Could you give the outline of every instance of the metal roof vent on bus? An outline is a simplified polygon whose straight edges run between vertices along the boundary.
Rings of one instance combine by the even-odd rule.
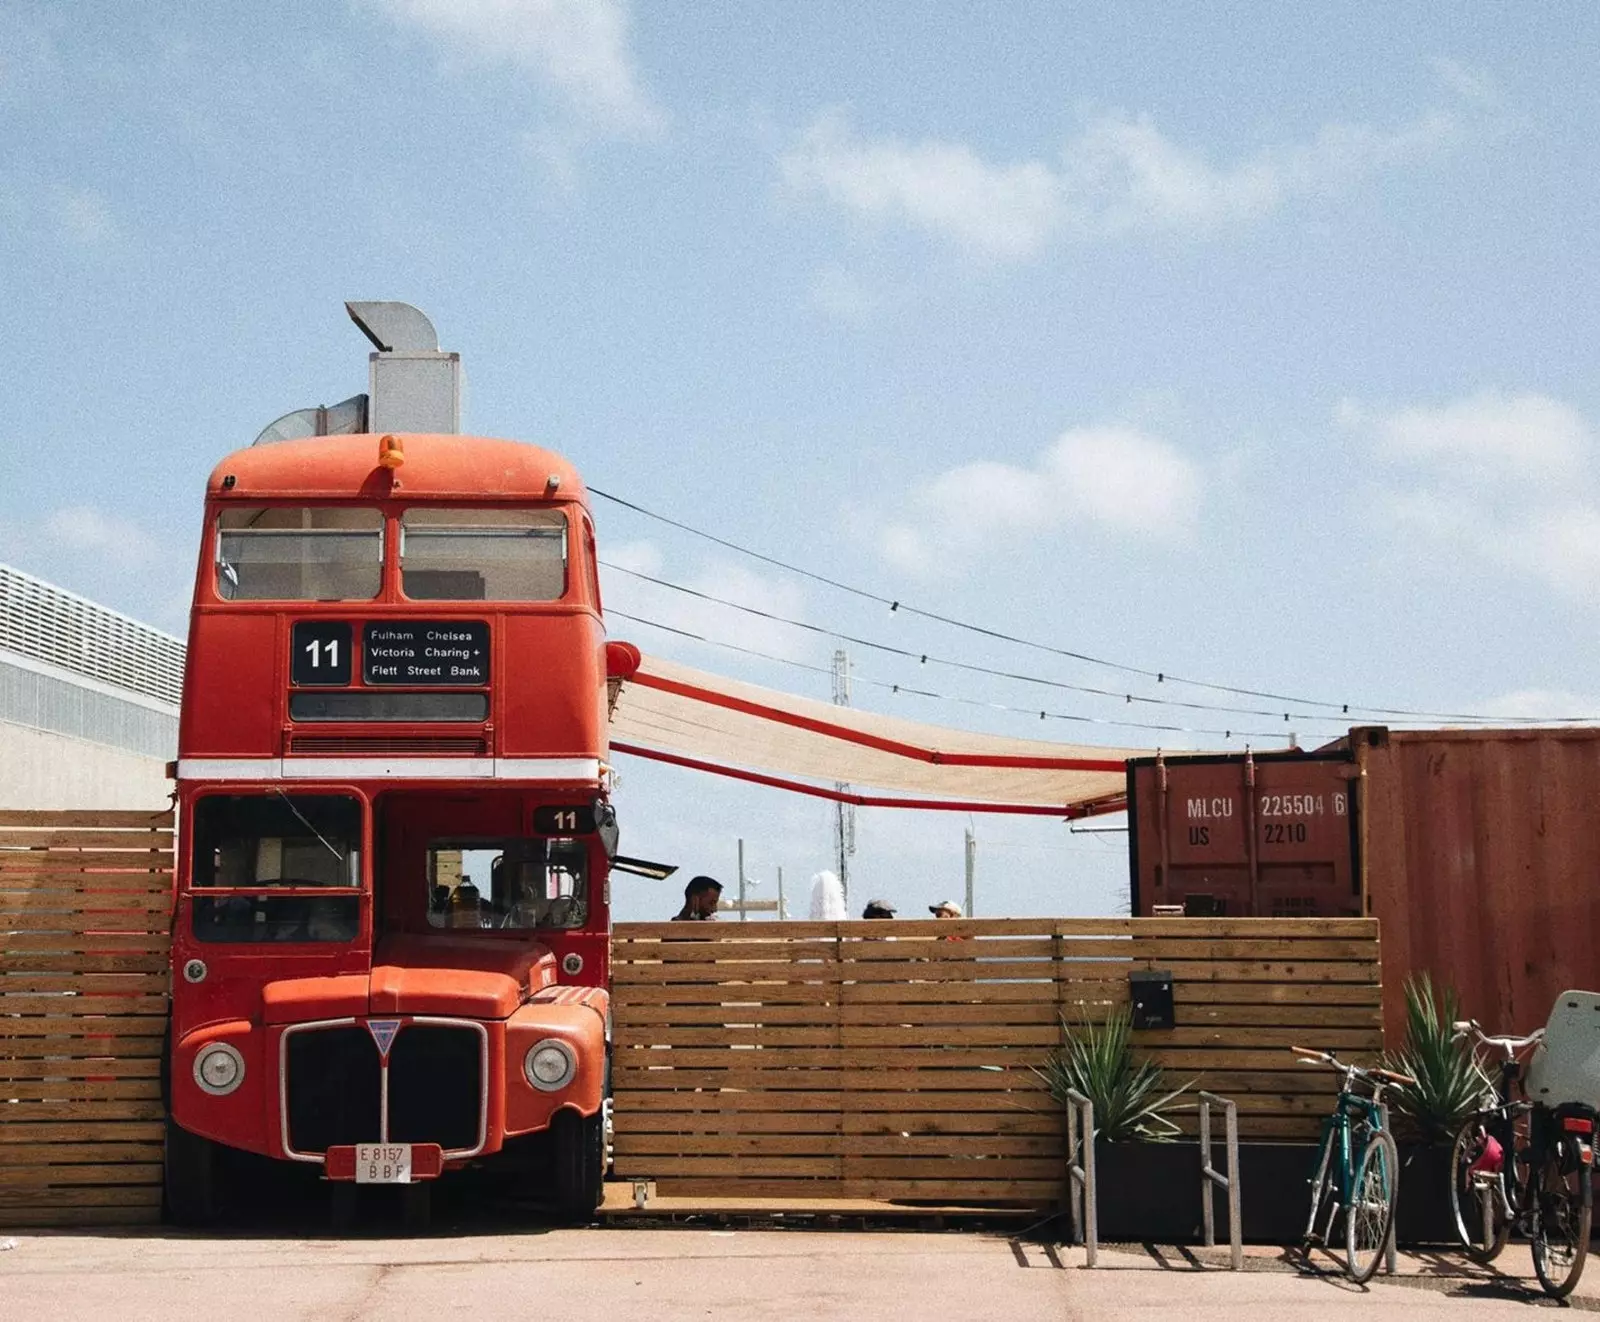
[[[463,375],[459,354],[439,351],[437,333],[427,316],[412,305],[396,301],[346,302],[347,314],[377,350],[369,355],[369,390],[335,405],[301,409],[285,414],[262,431],[253,442],[257,445],[292,439],[347,434],[399,432],[459,434]]]

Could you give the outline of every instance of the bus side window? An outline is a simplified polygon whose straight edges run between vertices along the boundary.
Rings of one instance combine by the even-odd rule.
[[[595,535],[592,523],[586,514],[583,519],[585,572],[593,606],[597,613],[603,613],[600,586],[598,576],[598,564]]]

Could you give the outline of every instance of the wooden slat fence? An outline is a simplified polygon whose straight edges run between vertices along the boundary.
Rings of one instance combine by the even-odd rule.
[[[91,811],[70,812],[0,811],[0,1226],[153,1223],[160,1216],[163,1119],[159,1080],[162,1035],[166,1026],[173,825],[170,812]]]
[[[661,1195],[901,1199],[1050,1205],[1063,1191],[1063,1118],[1034,1070],[1063,1039],[1062,1027],[1126,1001],[1131,969],[1168,969],[1175,978],[1176,1028],[1135,1034],[1138,1049],[1165,1068],[1170,1087],[1188,1080],[1238,1100],[1243,1136],[1311,1139],[1337,1088],[1334,1074],[1294,1064],[1289,1044],[1336,1048],[1351,1059],[1367,1060],[1382,1047],[1377,927],[1375,920],[1014,919],[822,923],[626,924],[616,928],[613,957],[615,1169],[620,1178],[655,1180]]]

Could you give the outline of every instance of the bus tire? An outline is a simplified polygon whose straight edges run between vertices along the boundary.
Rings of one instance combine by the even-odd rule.
[[[604,1169],[604,1117],[600,1110],[590,1117],[563,1110],[553,1118],[550,1131],[553,1169],[552,1193],[557,1209],[563,1216],[585,1220],[591,1217],[602,1201]]]
[[[186,1130],[169,1117],[166,1121],[163,1168],[165,1205],[168,1219],[179,1226],[200,1227],[212,1225],[219,1217],[218,1145],[208,1139]]]

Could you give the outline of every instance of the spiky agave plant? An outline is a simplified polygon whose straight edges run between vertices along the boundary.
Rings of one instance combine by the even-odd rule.
[[[1078,1029],[1063,1020],[1064,1045],[1056,1049],[1036,1071],[1044,1079],[1053,1098],[1065,1106],[1069,1089],[1092,1101],[1097,1136],[1110,1140],[1168,1140],[1181,1131],[1168,1117],[1177,1098],[1192,1085],[1188,1084],[1165,1094],[1163,1070],[1149,1061],[1133,1058],[1131,1012],[1127,1006],[1111,1008],[1098,1028],[1086,1015]]]
[[[1449,1145],[1465,1119],[1481,1107],[1491,1085],[1475,1061],[1467,1043],[1452,1040],[1453,1025],[1460,1018],[1458,996],[1452,987],[1435,988],[1427,971],[1408,977],[1404,986],[1407,1017],[1406,1040],[1399,1051],[1386,1054],[1386,1066],[1415,1080],[1414,1084],[1396,1085],[1390,1095],[1394,1109],[1409,1120],[1428,1144]]]

